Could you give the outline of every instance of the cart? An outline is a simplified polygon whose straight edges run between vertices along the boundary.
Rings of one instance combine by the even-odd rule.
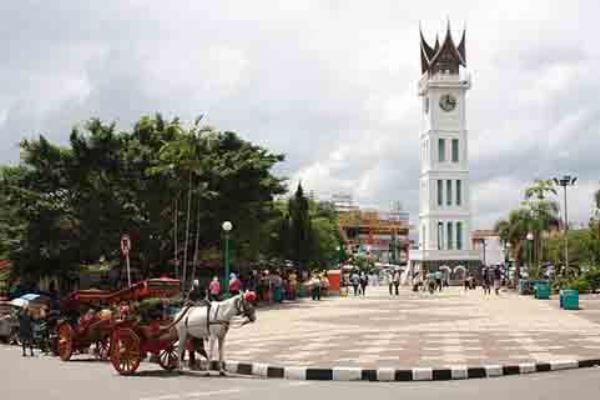
[[[109,299],[114,293],[92,289],[75,291],[66,298],[61,305],[61,313],[67,317],[58,321],[56,328],[56,338],[55,351],[62,361],[68,361],[76,353],[86,353],[90,346],[94,345],[94,354],[97,359],[107,360],[109,356],[110,340],[114,325],[114,319],[111,312],[107,310],[99,312],[93,311],[92,308],[110,304]],[[88,312],[82,313],[81,308],[88,308]]]
[[[161,367],[166,370],[172,370],[176,368],[178,363],[175,345],[178,339],[175,328],[165,329],[172,321],[170,317],[163,314],[162,317],[156,317],[148,321],[139,321],[135,319],[130,319],[119,321],[115,325],[111,338],[110,361],[117,372],[122,375],[130,375],[135,373],[141,361],[149,354],[156,356]],[[167,278],[152,279],[138,283],[123,291],[116,293],[113,297],[121,302],[135,300],[139,301],[148,298],[167,298],[172,297],[180,293],[180,281]]]

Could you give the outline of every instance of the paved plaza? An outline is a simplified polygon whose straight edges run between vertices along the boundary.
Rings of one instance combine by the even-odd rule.
[[[272,365],[317,367],[352,366],[367,368],[378,367],[410,368],[415,367],[438,367],[462,365],[502,364],[595,358],[600,357],[600,298],[590,297],[581,301],[583,311],[560,311],[556,299],[543,301],[503,291],[499,296],[484,296],[481,289],[464,293],[463,288],[449,288],[440,293],[415,293],[404,288],[398,297],[389,297],[386,287],[370,287],[366,297],[331,297],[318,302],[307,300],[259,310],[257,323],[231,330],[227,341],[226,360],[264,362]]]

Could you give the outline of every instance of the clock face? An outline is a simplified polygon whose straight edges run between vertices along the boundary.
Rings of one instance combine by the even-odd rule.
[[[457,101],[455,97],[453,95],[449,94],[445,94],[440,97],[440,99],[439,104],[442,110],[448,112],[452,111],[456,107]]]

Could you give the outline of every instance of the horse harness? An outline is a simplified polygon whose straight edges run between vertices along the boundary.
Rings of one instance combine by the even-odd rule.
[[[206,306],[207,310],[206,326],[207,332],[210,332],[210,325],[223,325],[228,327],[230,325],[230,321],[220,320],[216,319],[218,315],[220,305],[221,304],[217,303],[213,321],[210,321],[210,318],[212,306],[212,302],[207,302]],[[240,309],[240,305],[241,301],[236,300],[235,305],[236,309],[238,313],[237,315],[244,314],[244,308]],[[188,329],[188,325],[189,315],[186,315],[184,322],[186,329]]]

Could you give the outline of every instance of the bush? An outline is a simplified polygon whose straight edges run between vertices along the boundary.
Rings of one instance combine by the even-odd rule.
[[[600,268],[596,267],[591,269],[583,274],[583,279],[589,283],[591,290],[595,290],[599,288],[600,288]]]
[[[592,288],[590,282],[582,277],[573,280],[564,287],[564,288],[578,290],[579,294],[590,292]]]

